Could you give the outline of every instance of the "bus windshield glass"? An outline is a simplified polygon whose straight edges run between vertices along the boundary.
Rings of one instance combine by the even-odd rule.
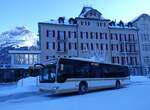
[[[50,65],[48,65],[42,69],[40,77],[40,82],[43,83],[54,83],[55,82],[56,72],[56,65],[52,64]]]

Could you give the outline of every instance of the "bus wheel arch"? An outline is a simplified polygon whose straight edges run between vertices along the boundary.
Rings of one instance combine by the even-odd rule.
[[[86,94],[84,93],[88,92],[88,83],[85,81],[81,81],[79,84],[79,94]]]
[[[120,80],[116,80],[115,86],[117,90],[118,89],[121,88],[121,84]]]

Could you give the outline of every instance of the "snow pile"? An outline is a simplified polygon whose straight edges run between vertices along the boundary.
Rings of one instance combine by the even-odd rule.
[[[17,84],[17,85],[10,89],[7,88],[7,89],[0,91],[0,96],[5,96],[17,94],[24,93],[38,92],[38,85],[37,87],[38,81],[38,77],[27,77],[27,78],[19,80]]]
[[[139,82],[146,82],[150,81],[150,79],[148,77],[144,76],[131,76],[130,79],[130,81],[134,83]]]
[[[38,77],[29,77],[22,79],[18,81],[17,85],[19,86],[17,87],[28,87],[37,86],[38,81]]]

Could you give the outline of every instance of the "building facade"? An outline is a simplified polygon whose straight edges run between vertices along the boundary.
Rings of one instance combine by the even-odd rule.
[[[136,27],[138,28],[138,35],[139,41],[140,57],[142,67],[142,71],[143,75],[147,75],[150,74],[150,16],[146,14],[143,14],[141,15],[137,18],[132,21],[132,24]]]
[[[124,24],[121,20],[118,24],[113,21],[108,20],[110,19],[105,19],[99,11],[90,7],[84,7],[78,17],[67,20],[63,17],[61,17],[57,20],[51,20],[47,22],[41,22],[38,24],[39,30],[40,43],[41,53],[41,62],[44,62],[51,59],[61,57],[79,57],[90,58],[95,57],[100,60],[102,59],[104,61],[108,63],[112,63],[124,65],[128,65],[130,69],[130,72],[135,75],[139,75],[141,72],[140,67],[141,65],[138,44],[138,29],[135,27],[133,27],[132,23]]]

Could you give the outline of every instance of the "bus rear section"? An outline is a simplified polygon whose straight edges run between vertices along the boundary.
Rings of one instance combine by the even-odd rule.
[[[119,65],[107,64],[91,61],[82,60],[74,59],[61,58],[57,63],[45,65],[41,70],[40,80],[40,84],[39,86],[41,91],[48,91],[54,93],[64,93],[77,91],[82,94],[87,92],[91,90],[114,87],[119,88],[128,83],[129,77],[128,67]]]

